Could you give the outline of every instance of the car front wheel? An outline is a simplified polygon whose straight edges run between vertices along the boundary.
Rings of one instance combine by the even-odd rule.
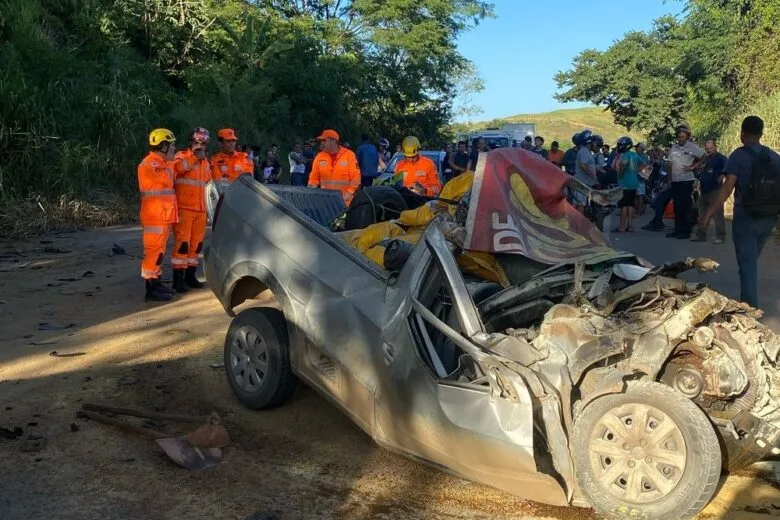
[[[630,385],[625,393],[608,395],[598,398],[586,407],[576,420],[573,435],[573,453],[579,486],[591,505],[600,513],[608,518],[687,519],[698,513],[712,497],[719,481],[721,466],[721,452],[716,434],[708,418],[695,404],[675,390],[657,383],[641,382]]]
[[[288,335],[285,318],[280,311],[270,308],[249,308],[239,313],[232,321],[226,337],[224,349],[224,366],[229,386],[242,404],[253,409],[262,409],[277,406],[288,400],[295,388],[297,379],[291,371]]]

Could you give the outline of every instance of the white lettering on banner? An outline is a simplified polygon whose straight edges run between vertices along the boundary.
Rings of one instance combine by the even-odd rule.
[[[515,225],[511,216],[507,214],[505,222],[501,222],[499,212],[492,213],[493,245],[494,252],[513,251],[525,251],[522,240],[522,236]],[[506,239],[504,243],[501,242]]]

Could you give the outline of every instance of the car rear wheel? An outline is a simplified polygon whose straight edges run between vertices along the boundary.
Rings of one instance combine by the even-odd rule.
[[[297,380],[291,371],[287,328],[285,318],[280,311],[270,308],[249,308],[239,313],[232,321],[226,337],[224,349],[224,362],[226,375],[230,388],[242,404],[253,409],[262,409],[277,406],[288,400],[295,388]]]
[[[692,517],[702,509],[714,494],[720,476],[721,452],[716,434],[708,418],[695,404],[675,390],[657,383],[643,382],[630,385],[625,393],[600,397],[586,407],[575,422],[572,445],[578,485],[593,508],[608,518],[646,518],[683,519]]]

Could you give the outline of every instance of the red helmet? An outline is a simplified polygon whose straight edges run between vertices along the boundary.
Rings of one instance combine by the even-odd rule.
[[[209,131],[205,128],[201,127],[197,127],[192,130],[189,137],[191,142],[204,143],[208,143],[210,136]]]

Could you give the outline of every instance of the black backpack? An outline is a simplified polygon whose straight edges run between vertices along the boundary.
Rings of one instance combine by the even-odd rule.
[[[750,214],[756,217],[775,216],[780,213],[780,167],[773,161],[768,148],[763,145],[759,153],[747,146],[741,147],[753,158],[749,180],[740,190],[741,204]]]

